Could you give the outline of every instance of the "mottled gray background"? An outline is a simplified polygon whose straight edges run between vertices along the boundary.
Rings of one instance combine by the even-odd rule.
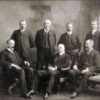
[[[32,31],[34,38],[37,30],[38,29],[42,28],[42,24],[45,18],[50,18],[52,22],[52,27],[55,31],[58,39],[61,34],[62,33],[66,31],[66,23],[70,21],[72,21],[74,24],[74,32],[79,35],[82,43],[83,43],[86,34],[90,29],[90,22],[92,19],[96,19],[98,21],[99,27],[98,27],[100,31],[100,0],[10,0],[12,1],[4,0],[0,1],[0,52],[3,48],[4,50],[6,40],[9,39],[13,31],[14,30],[19,28],[19,20],[24,19],[27,21],[28,27],[31,31]],[[98,87],[96,88],[99,92],[94,91],[94,90],[87,93],[87,92],[76,98],[73,100],[100,100],[100,86],[98,89]],[[49,99],[50,100],[72,100],[70,99],[69,98],[70,94],[66,93],[67,94],[62,93],[59,95],[52,94]],[[1,87],[0,90],[0,100],[25,100],[15,95],[11,96],[8,96],[8,95],[1,91]],[[32,99],[37,100],[42,100],[42,95],[37,95],[32,97]],[[33,59],[35,59],[36,53],[33,54]],[[0,88],[1,86],[2,87],[1,83],[3,82],[1,80],[0,83]],[[2,73],[0,69],[0,76],[1,74]],[[1,66],[0,68],[1,70]]]
[[[13,0],[9,1],[5,0],[6,1],[0,1],[0,50],[2,50],[3,49],[5,45],[5,41],[10,37],[13,31],[13,30],[18,29],[19,25],[19,20],[24,19],[27,21],[28,27],[32,32],[34,37],[36,33],[36,30],[42,28],[42,24],[45,18],[49,18],[51,19],[53,24],[52,27],[55,31],[57,36],[57,39],[59,39],[60,34],[66,31],[66,23],[70,21],[74,22],[74,29],[75,33],[79,35],[82,42],[83,42],[86,34],[90,29],[90,21],[93,19],[97,19],[100,24],[100,1],[98,0]],[[99,27],[100,29],[100,26]]]

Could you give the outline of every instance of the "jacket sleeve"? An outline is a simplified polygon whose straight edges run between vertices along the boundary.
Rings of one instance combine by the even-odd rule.
[[[77,46],[80,53],[81,50],[81,42],[78,36],[77,37]]]
[[[100,72],[100,57],[99,53],[96,53],[93,57],[93,66],[89,67],[90,72],[91,71]]]
[[[35,45],[34,40],[34,38],[31,32],[30,31],[29,36],[30,46],[32,49]]]
[[[63,35],[61,35],[57,44],[57,45],[62,44],[63,44]]]
[[[36,48],[39,48],[40,44],[39,46],[40,43],[39,40],[40,38],[38,30],[35,37],[35,42]]]
[[[16,35],[15,37],[16,32],[14,31],[11,36],[11,39],[15,40],[15,39]]]
[[[2,53],[0,58],[2,58],[0,60],[2,61],[0,61],[2,66],[8,68],[10,68],[11,63],[12,64],[9,60],[9,59],[5,53]]]

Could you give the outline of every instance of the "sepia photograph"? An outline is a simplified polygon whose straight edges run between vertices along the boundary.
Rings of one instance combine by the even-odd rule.
[[[0,0],[0,100],[100,100],[100,0]]]

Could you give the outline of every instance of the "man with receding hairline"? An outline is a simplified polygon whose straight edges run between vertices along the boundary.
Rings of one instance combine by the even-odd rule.
[[[51,30],[51,21],[48,19],[46,19],[43,24],[44,27],[41,29],[37,31],[35,39],[35,42],[37,50],[37,69],[43,69],[43,66],[49,66],[47,65],[53,62],[53,58],[56,44],[56,37],[55,32]]]
[[[71,94],[71,98],[74,98],[75,97],[82,92],[87,85],[88,78],[91,76],[93,76],[97,75],[100,70],[100,56],[99,52],[94,49],[93,48],[94,43],[93,40],[89,39],[85,41],[84,50],[84,51],[81,55],[79,60],[79,64],[78,64],[77,68],[74,68],[73,66],[73,70],[70,71],[71,75],[70,73],[73,82],[75,83],[73,84],[77,84],[74,82],[76,81],[74,77],[75,77],[75,75],[83,76],[82,77],[82,78],[80,82],[79,86],[75,91],[74,89],[72,96]]]
[[[52,66],[54,61],[54,55],[56,43],[56,37],[55,32],[51,30],[51,21],[48,19],[46,19],[43,24],[43,28],[37,31],[35,39],[35,42],[37,50],[37,65],[36,70],[37,68],[37,73],[36,77],[37,76],[34,81],[37,83],[38,83],[38,81],[42,76],[49,77],[50,77],[49,80],[47,87],[46,94],[45,92],[44,99],[47,99],[48,95],[52,90],[53,85],[54,81],[55,74],[53,70],[50,69],[53,69],[49,66]],[[36,88],[35,86],[35,90],[36,92]]]
[[[11,94],[12,94],[12,90],[16,85],[15,81],[17,81],[14,79],[18,78],[20,83],[21,92],[21,96],[27,98],[31,98],[31,96],[26,92],[28,92],[27,89],[25,74],[25,72],[23,68],[25,68],[25,66],[27,66],[22,60],[19,56],[17,52],[15,51],[14,50],[15,43],[13,39],[11,39],[7,41],[7,48],[2,52],[0,61],[3,67],[4,77],[6,80],[6,81],[10,83],[10,85],[8,89],[8,93]]]

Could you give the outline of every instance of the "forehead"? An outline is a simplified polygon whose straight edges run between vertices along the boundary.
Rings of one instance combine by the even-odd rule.
[[[26,24],[26,21],[20,21],[20,24]]]
[[[73,24],[69,23],[70,24],[66,24],[68,25],[66,26],[73,27]]]
[[[97,25],[97,22],[96,21],[92,21],[91,24],[92,25]]]
[[[92,41],[87,40],[85,44],[91,45],[92,43]]]
[[[44,23],[49,23],[50,24],[51,23],[50,20],[45,20]]]
[[[9,44],[14,43],[16,43],[12,40],[9,40],[8,44],[9,42]]]

